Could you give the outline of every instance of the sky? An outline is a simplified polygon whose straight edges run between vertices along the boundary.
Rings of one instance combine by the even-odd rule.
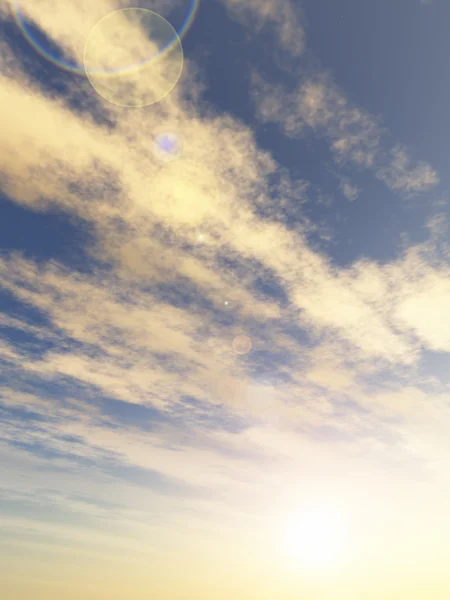
[[[0,7],[0,517],[0,596],[8,600],[145,600],[274,600],[447,600],[449,596],[450,503],[450,275],[449,208],[450,5],[442,0],[97,0],[2,0]]]

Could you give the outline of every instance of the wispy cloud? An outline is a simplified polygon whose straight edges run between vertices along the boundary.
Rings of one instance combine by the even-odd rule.
[[[301,17],[301,10],[299,6],[291,1],[271,0],[250,0],[244,4],[236,0],[221,0],[231,13],[247,26],[260,31],[265,28],[270,24],[274,27],[277,33],[280,45],[287,51],[295,56],[301,55],[305,47],[305,34]]]
[[[386,182],[388,186],[395,190],[401,190],[409,194],[424,191],[436,185],[439,181],[438,175],[432,167],[424,162],[420,162],[413,168],[409,167],[410,159],[403,148],[395,147],[391,152],[392,159],[390,164],[387,168],[381,169],[378,173],[379,178]]]
[[[137,561],[136,574],[164,548],[160,577],[170,575],[170,559],[180,559],[180,581],[184,584],[204,559],[220,573],[219,547],[235,560],[254,554],[258,565],[273,561],[271,534],[276,514],[305,495],[343,498],[375,536],[376,523],[367,516],[374,512],[381,524],[391,508],[397,516],[425,481],[441,490],[450,449],[446,438],[448,391],[439,377],[429,386],[420,375],[421,360],[430,352],[449,352],[450,271],[436,244],[444,231],[443,218],[429,223],[431,239],[382,264],[368,257],[340,267],[310,241],[317,228],[302,211],[312,190],[308,181],[294,177],[260,146],[251,127],[206,105],[195,65],[188,60],[175,92],[147,111],[125,111],[97,97],[84,78],[70,79],[63,95],[35,78],[4,39],[0,44],[4,71],[0,78],[0,171],[6,200],[30,211],[59,212],[86,233],[87,244],[72,250],[86,260],[79,269],[55,256],[49,261],[9,251],[0,256],[0,287],[18,309],[0,317],[1,411],[1,505],[7,513],[0,528],[20,549],[28,539],[47,556],[51,549],[79,553],[81,547],[108,560],[126,552]],[[254,97],[260,120],[278,123],[287,137],[300,138],[305,132],[326,140],[338,165],[351,164],[369,169],[390,188],[408,195],[425,191],[438,183],[438,176],[429,164],[413,162],[373,116],[355,106],[327,75],[304,76],[294,91],[254,77]],[[116,4],[83,2],[66,10],[43,0],[26,4],[26,15],[78,61],[87,29]],[[227,9],[246,27],[276,26],[281,46],[300,57],[305,39],[294,4],[253,1],[245,5],[227,0]],[[154,147],[155,136],[168,131],[179,138],[183,152],[172,162],[162,161]],[[341,193],[353,201],[361,192],[350,177],[341,177]],[[241,334],[251,338],[252,350],[238,355],[232,341]],[[79,97],[95,98],[95,109],[78,105]],[[193,535],[199,542],[185,551]],[[237,532],[244,540],[236,550]],[[30,309],[40,320],[25,316]]]
[[[315,74],[303,76],[300,83],[296,89],[290,90],[281,85],[265,82],[260,75],[255,75],[253,95],[256,109],[261,121],[277,123],[287,136],[300,139],[310,130],[327,139],[335,160],[339,163],[348,162],[374,170],[377,177],[386,183],[391,189],[408,194],[426,191],[438,183],[439,179],[434,169],[423,161],[414,166],[410,165],[411,159],[397,143],[391,148],[387,147],[389,137],[380,120],[354,105],[333,81],[329,74],[319,72]]]

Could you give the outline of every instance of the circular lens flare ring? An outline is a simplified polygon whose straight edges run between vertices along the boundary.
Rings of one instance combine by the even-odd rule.
[[[253,345],[250,337],[245,335],[239,335],[234,338],[232,345],[233,349],[235,353],[242,356],[248,354],[251,350]]]
[[[189,0],[189,6],[182,24],[179,30],[174,29],[174,37],[155,55],[139,63],[124,67],[118,70],[108,71],[90,71],[87,74],[84,65],[77,64],[53,55],[50,50],[42,46],[34,34],[29,26],[21,8],[19,0],[9,0],[12,17],[24,37],[38,54],[53,64],[67,71],[80,75],[92,74],[109,76],[108,75],[126,72],[139,68],[155,59],[170,52],[187,33],[194,20],[199,8],[200,0]],[[126,8],[118,10],[137,10],[133,7],[129,9]]]
[[[111,103],[124,107],[137,108],[151,105],[165,97],[175,86],[181,74],[183,66],[183,51],[181,42],[171,24],[163,16],[147,9],[138,8],[132,9],[127,8],[113,11],[101,19],[92,29],[86,41],[84,55],[84,63],[86,75],[96,92]],[[133,68],[121,68],[124,63],[128,65],[138,57],[146,55],[158,56],[158,60],[148,59],[137,62]],[[177,38],[177,44],[172,47],[170,51],[163,54],[157,50],[168,47],[167,41]]]
[[[103,17],[91,30],[86,40],[84,55],[84,71],[88,77],[105,77],[129,74],[133,73],[149,65],[156,59],[160,59],[169,55],[171,50],[175,51],[178,45],[182,45],[176,31],[165,18],[153,11],[147,9],[137,8],[125,8],[113,11]],[[91,39],[97,29],[102,27],[103,23],[109,19],[126,13],[133,14],[139,13],[142,20],[150,14],[155,19],[163,20],[173,32],[172,39],[164,44],[163,48],[146,58],[123,67],[112,69],[98,69],[86,68],[86,59],[87,49]]]

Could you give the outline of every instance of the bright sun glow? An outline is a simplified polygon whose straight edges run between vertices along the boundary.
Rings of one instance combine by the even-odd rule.
[[[347,534],[345,524],[342,518],[338,513],[326,508],[315,508],[301,511],[289,519],[285,533],[286,549],[291,558],[309,568],[325,567],[335,565],[342,558],[345,551]]]

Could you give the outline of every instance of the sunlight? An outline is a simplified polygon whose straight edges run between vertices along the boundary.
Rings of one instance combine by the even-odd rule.
[[[340,514],[328,508],[318,507],[301,511],[290,517],[284,532],[285,548],[290,558],[309,568],[323,568],[334,565],[340,561],[346,549],[347,533],[344,521]]]

